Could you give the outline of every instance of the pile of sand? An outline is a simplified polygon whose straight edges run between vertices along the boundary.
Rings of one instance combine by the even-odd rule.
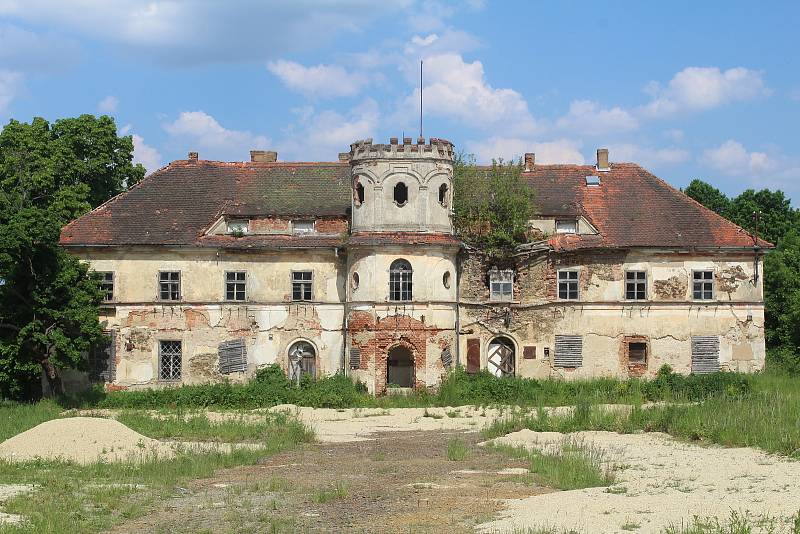
[[[668,435],[656,433],[623,435],[609,432],[579,432],[565,436],[568,440],[606,451],[609,459],[619,467],[614,485],[609,488],[591,488],[538,495],[523,499],[507,501],[508,509],[501,513],[500,519],[481,525],[479,529],[484,532],[505,532],[547,526],[558,532],[569,531],[606,533],[632,531],[643,533],[660,533],[671,524],[688,526],[694,516],[728,519],[732,511],[755,518],[772,517],[783,523],[777,531],[789,531],[790,518],[800,509],[800,463],[750,448],[703,447],[675,440]],[[563,434],[522,430],[493,441],[499,444],[549,451],[560,448],[566,438]]]
[[[145,436],[112,419],[85,417],[75,417],[50,420],[0,443],[0,459],[19,462],[37,459],[71,461],[82,464],[93,463],[99,461],[139,461],[155,458],[167,458],[175,455],[178,450],[207,450],[217,445],[210,444],[163,442]]]

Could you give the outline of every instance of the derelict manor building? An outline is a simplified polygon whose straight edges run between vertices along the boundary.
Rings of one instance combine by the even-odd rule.
[[[100,318],[110,334],[111,345],[93,356],[95,378],[126,388],[247,379],[259,368],[277,362],[291,378],[344,372],[364,382],[376,394],[393,387],[434,387],[451,367],[462,364],[469,373],[487,368],[492,374],[536,377],[653,376],[664,363],[683,373],[725,369],[749,372],[764,368],[764,311],[759,252],[768,245],[684,195],[635,163],[608,163],[608,150],[599,150],[596,165],[540,165],[527,153],[522,178],[536,193],[536,217],[530,221],[530,243],[520,246],[512,261],[499,266],[461,242],[452,227],[453,144],[441,139],[392,139],[388,145],[359,140],[335,162],[279,162],[275,152],[251,151],[251,162],[205,161],[194,153],[149,175],[135,186],[63,228],[60,243],[103,275],[106,297]]]

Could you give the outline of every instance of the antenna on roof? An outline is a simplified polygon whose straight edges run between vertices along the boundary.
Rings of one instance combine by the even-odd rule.
[[[424,61],[420,60],[420,129],[419,138],[423,137],[423,62]]]

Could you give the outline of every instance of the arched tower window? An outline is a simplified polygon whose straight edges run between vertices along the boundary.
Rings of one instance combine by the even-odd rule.
[[[395,185],[393,192],[394,199],[395,203],[401,206],[405,205],[408,200],[408,188],[404,182],[400,182]]]
[[[448,187],[447,184],[441,184],[439,188],[439,200],[440,204],[444,207],[447,207],[448,202],[447,195],[448,191]]]
[[[403,259],[398,259],[391,264],[390,269],[389,295],[391,301],[408,301],[412,300],[412,269],[410,263]]]
[[[357,181],[355,188],[355,202],[357,206],[363,205],[365,198],[365,190],[363,184]]]

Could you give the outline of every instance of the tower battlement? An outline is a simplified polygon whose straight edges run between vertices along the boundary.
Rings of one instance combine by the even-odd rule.
[[[415,144],[410,137],[402,138],[402,144],[398,138],[393,137],[388,144],[373,144],[373,140],[370,138],[352,143],[350,153],[350,161],[354,162],[359,160],[376,159],[434,159],[452,162],[454,158],[454,145],[447,140],[436,138],[430,138],[426,141],[423,137],[418,138]]]

